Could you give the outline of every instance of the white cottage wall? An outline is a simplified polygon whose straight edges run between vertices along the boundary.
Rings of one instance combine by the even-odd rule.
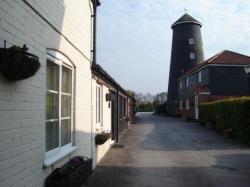
[[[45,157],[45,101],[46,93],[45,89],[46,79],[46,64],[48,48],[62,52],[75,64],[75,96],[74,114],[75,132],[74,134],[77,150],[63,159],[53,165],[53,169],[65,163],[71,157],[75,155],[83,155],[91,157],[91,72],[90,68],[91,62],[91,35],[92,37],[91,11],[88,0],[73,0],[0,0],[0,47],[2,47],[6,39],[8,48],[13,45],[21,46],[26,44],[30,52],[38,56],[41,64],[39,71],[32,77],[21,81],[13,82],[6,81],[0,74],[0,135],[1,139],[0,144],[0,186],[42,186],[45,178],[52,170],[52,166],[43,170],[43,165]]]

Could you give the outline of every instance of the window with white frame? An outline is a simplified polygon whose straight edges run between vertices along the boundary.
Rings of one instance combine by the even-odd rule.
[[[190,59],[195,59],[195,53],[194,52],[190,52]]]
[[[186,99],[186,110],[189,110],[190,108],[189,101],[190,100]]]
[[[179,83],[179,89],[182,89],[182,80],[180,80]]]
[[[72,110],[72,98],[73,86],[72,82],[73,80],[72,75],[73,69],[62,63],[56,63],[49,60],[48,59],[46,69],[46,153],[53,150],[67,145],[72,143],[72,123],[73,119]]]
[[[202,75],[200,70],[198,73],[198,82],[201,82],[202,80]]]
[[[182,110],[182,106],[183,106],[182,100],[180,100],[179,103],[179,110]]]
[[[188,87],[189,85],[189,79],[190,78],[186,77],[185,82],[185,86]]]
[[[193,38],[189,38],[189,45],[193,45],[194,43],[194,39]]]
[[[101,106],[102,108],[101,104],[102,100],[102,95],[101,88],[98,84],[98,86],[96,86],[96,124],[101,124]]]

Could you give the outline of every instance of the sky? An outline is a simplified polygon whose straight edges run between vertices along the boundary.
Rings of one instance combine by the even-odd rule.
[[[138,92],[155,94],[161,92],[167,92],[168,84],[168,77],[170,65],[172,34],[171,24],[184,14],[185,11],[203,24],[201,29],[203,41],[203,47],[206,59],[224,50],[230,50],[241,53],[246,55],[250,55],[250,1],[242,0],[144,0],[101,0],[102,5],[98,8],[97,37],[97,63],[101,65],[110,75],[118,81],[123,88],[132,90]]]

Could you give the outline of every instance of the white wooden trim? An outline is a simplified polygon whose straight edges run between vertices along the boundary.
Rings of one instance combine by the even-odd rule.
[[[60,120],[57,119],[48,119],[50,120],[46,120],[46,122],[56,122]]]
[[[209,92],[198,92],[198,95],[209,95],[211,93]]]
[[[70,96],[71,96],[73,95],[68,93],[62,92],[61,91],[61,95]]]
[[[57,94],[60,92],[54,90],[46,89],[47,92]]]
[[[186,78],[186,77],[191,75],[199,71],[200,71],[205,68],[209,66],[217,66],[228,67],[226,66],[231,67],[231,66],[234,67],[244,67],[249,63],[247,63],[243,65],[229,64],[207,64],[190,73],[178,79],[178,80],[182,80]]]
[[[73,66],[69,59],[67,58],[62,54],[56,51],[50,51],[48,52],[47,53],[47,58],[51,58],[54,62],[54,60],[57,61],[63,65],[63,64],[67,66],[69,66],[69,68],[73,68]]]
[[[71,117],[61,117],[61,120],[66,120],[71,119]]]
[[[199,96],[197,95],[195,95],[195,119],[198,120],[199,118]]]
[[[59,111],[58,109],[59,113],[59,148],[61,148],[61,89],[62,83],[61,85],[62,75],[62,67],[60,64],[59,69],[60,69],[59,76]]]
[[[49,153],[46,153],[47,155],[45,158],[44,163],[44,167],[46,167],[46,168],[52,165],[60,160],[71,153],[77,149],[77,146],[68,145],[64,145],[66,146],[62,148]],[[49,156],[48,154],[50,154]]]
[[[58,65],[59,67],[59,91],[49,90],[45,90],[49,92],[58,94],[59,99],[58,108],[59,106],[58,111],[59,115],[57,119],[46,120],[46,122],[51,122],[58,121],[59,131],[59,143],[58,147],[47,152],[45,152],[45,155],[44,166],[48,167],[49,166],[66,156],[72,152],[77,148],[73,146],[73,128],[74,120],[73,113],[74,105],[73,107],[74,91],[74,70],[73,66],[70,61],[66,58],[59,59],[58,56],[60,57],[64,56],[61,54],[55,51],[55,54],[60,54],[55,57],[51,54],[47,55],[47,61],[49,61]],[[66,119],[71,119],[71,138],[70,143],[67,144],[63,146],[61,144],[61,121]],[[71,70],[71,86],[72,86],[71,90],[71,94],[65,93],[61,91],[62,83],[61,84],[62,78],[62,68],[63,66]],[[69,117],[61,117],[61,96],[64,95],[71,96],[71,116]]]

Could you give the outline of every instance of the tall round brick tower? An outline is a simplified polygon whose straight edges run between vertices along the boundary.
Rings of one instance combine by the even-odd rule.
[[[172,24],[171,28],[173,29],[172,45],[171,58],[169,77],[168,91],[167,106],[168,114],[172,115],[176,114],[178,107],[178,84],[177,80],[181,75],[193,67],[198,63],[204,60],[203,47],[201,32],[201,28],[202,24],[198,21],[189,15],[185,14],[180,18],[176,22]]]

